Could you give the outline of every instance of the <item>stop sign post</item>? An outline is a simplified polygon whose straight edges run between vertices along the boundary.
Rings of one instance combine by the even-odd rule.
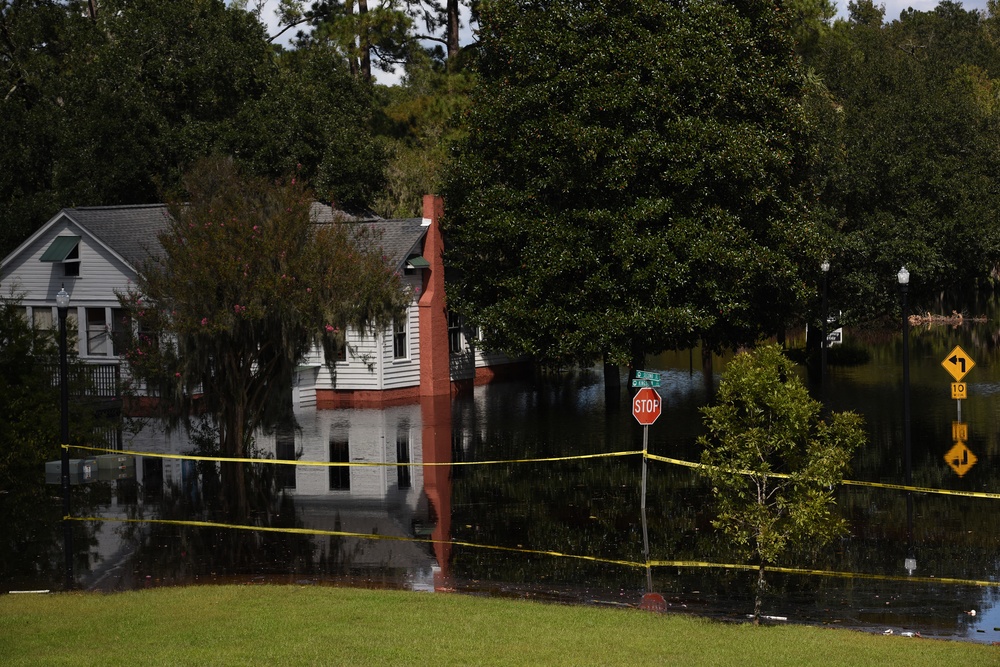
[[[636,419],[643,427],[643,457],[642,480],[641,508],[644,518],[646,503],[647,456],[648,446],[648,427],[656,421],[662,412],[662,400],[658,393],[651,387],[643,387],[638,391],[633,399],[633,414]],[[644,543],[645,553],[648,561],[648,541],[644,533]]]
[[[633,415],[639,423],[644,426],[648,426],[654,423],[660,415],[662,410],[662,403],[661,398],[655,390],[649,387],[646,387],[639,390],[633,399]]]

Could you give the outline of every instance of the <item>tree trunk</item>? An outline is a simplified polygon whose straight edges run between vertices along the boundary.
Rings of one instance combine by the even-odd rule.
[[[765,574],[764,565],[760,563],[758,571],[758,578],[756,587],[755,604],[753,615],[753,625],[758,626],[760,623],[760,617],[762,609],[762,601],[764,590],[766,584],[765,579]]]
[[[710,399],[714,396],[713,367],[713,363],[712,352],[710,347],[703,339],[701,347],[702,365],[703,382],[706,389],[706,397]]]
[[[240,522],[247,518],[249,514],[245,464],[236,462],[222,462],[221,467],[222,495],[223,507],[229,521]],[[246,456],[244,444],[244,420],[245,414],[243,406],[234,406],[233,412],[223,411],[220,417],[220,444],[221,456],[229,458],[242,458]]]
[[[360,74],[365,82],[370,82],[372,78],[371,65],[371,45],[369,35],[369,29],[365,22],[365,17],[368,12],[368,5],[367,0],[359,0],[358,4],[359,14],[361,18],[360,25],[362,26],[359,38],[359,43],[360,55],[359,60]]]
[[[447,26],[446,31],[448,66],[449,71],[454,71],[455,66],[454,59],[457,58],[460,46],[459,41],[460,18],[459,13],[459,0],[448,0],[447,5]]]
[[[603,367],[605,392],[605,400],[606,410],[610,412],[617,410],[620,404],[620,395],[621,391],[620,380],[619,367],[615,364],[610,363],[605,355]]]

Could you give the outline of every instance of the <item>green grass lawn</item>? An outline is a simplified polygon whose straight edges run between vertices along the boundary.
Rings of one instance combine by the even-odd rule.
[[[205,586],[157,589],[113,594],[80,593],[0,596],[0,665],[415,665],[431,667],[445,665],[708,665],[748,667],[758,665],[901,665],[919,667],[1000,665],[1000,647],[961,642],[874,635],[854,631],[795,626],[758,627],[720,623],[684,616],[625,609],[559,605],[448,594],[294,586]]]

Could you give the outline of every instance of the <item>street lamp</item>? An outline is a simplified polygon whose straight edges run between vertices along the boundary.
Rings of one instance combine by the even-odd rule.
[[[907,299],[908,295],[909,272],[904,265],[899,271],[897,277],[902,294],[903,340],[903,368],[904,452],[905,482],[908,487],[912,482],[911,470],[911,444],[910,421],[910,385],[909,352],[909,324]]]
[[[824,259],[820,266],[823,276],[822,314],[821,339],[821,382],[825,383],[827,374],[827,340],[828,310],[828,282],[827,278],[830,267],[830,262]]]
[[[63,286],[56,296],[56,300],[59,322],[60,388],[60,411],[61,465],[61,479],[63,499],[63,519],[66,589],[73,588],[72,531],[69,520],[70,512],[70,480],[68,443],[69,443],[68,385],[67,338],[66,325],[70,296]]]

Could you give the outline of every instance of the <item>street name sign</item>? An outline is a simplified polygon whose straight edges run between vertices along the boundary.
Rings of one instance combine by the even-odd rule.
[[[631,388],[652,387],[660,387],[661,385],[659,379],[654,379],[636,378],[631,381]]]

